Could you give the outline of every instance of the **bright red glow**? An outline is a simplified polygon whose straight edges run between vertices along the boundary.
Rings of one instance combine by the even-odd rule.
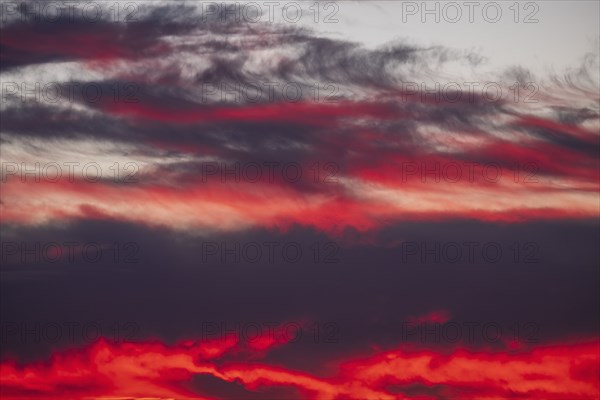
[[[399,349],[348,359],[340,364],[338,375],[327,377],[249,360],[256,359],[243,349],[248,347],[233,339],[203,343],[188,341],[172,346],[154,342],[116,344],[100,341],[86,348],[55,353],[50,360],[21,365],[8,361],[1,364],[2,399],[38,399],[61,398],[77,399],[102,398],[172,398],[203,399],[202,388],[187,389],[192,376],[207,374],[226,382],[241,382],[248,391],[258,393],[264,388],[273,386],[295,388],[307,399],[341,399],[458,398],[471,397],[491,399],[511,398],[586,399],[597,398],[599,391],[599,345],[597,341],[584,343],[547,345],[524,351],[472,351],[465,349],[452,349],[442,353],[431,351]],[[229,354],[227,361],[220,359]],[[419,387],[419,393],[415,394],[415,387]]]

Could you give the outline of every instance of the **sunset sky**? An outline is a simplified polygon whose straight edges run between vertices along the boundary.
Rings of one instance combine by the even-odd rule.
[[[227,2],[157,1],[65,2],[0,2],[0,251],[0,398],[5,399],[333,399],[598,399],[600,395],[600,222],[600,7],[598,1],[444,2],[399,1]]]

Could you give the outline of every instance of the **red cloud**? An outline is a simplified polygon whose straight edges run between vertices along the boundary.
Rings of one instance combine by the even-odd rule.
[[[80,25],[73,23],[62,29],[57,29],[51,24],[45,27],[34,27],[27,25],[20,25],[10,26],[2,30],[0,43],[3,47],[1,59],[3,63],[20,65],[46,58],[51,59],[85,60],[97,62],[112,61],[119,59],[137,59],[149,54],[165,54],[170,50],[168,44],[160,41],[155,32],[144,31],[144,27],[137,28],[130,26],[111,25],[100,23],[87,25],[83,32]]]
[[[334,126],[337,118],[369,118],[388,119],[402,117],[393,107],[383,104],[354,102],[350,101],[340,102],[333,104],[323,104],[300,101],[241,106],[216,106],[188,105],[184,107],[172,108],[161,106],[139,103],[123,103],[107,102],[103,105],[104,111],[110,114],[131,118],[140,121],[154,121],[177,124],[213,123],[231,121],[266,122],[286,122],[304,124],[315,126]]]
[[[532,184],[515,183],[512,176],[504,177],[496,183],[460,182],[421,182],[418,177],[402,182],[402,173],[390,171],[383,177],[352,169],[345,174],[340,173],[335,183],[315,183],[310,176],[307,182],[292,183],[279,180],[250,183],[242,181],[222,183],[218,177],[203,183],[199,177],[189,176],[182,182],[165,181],[158,175],[155,183],[152,176],[143,176],[140,182],[116,185],[111,182],[87,182],[83,180],[48,182],[21,181],[18,176],[8,176],[2,187],[2,223],[36,224],[75,219],[114,219],[150,226],[163,226],[178,230],[235,231],[256,227],[285,230],[294,225],[310,226],[334,235],[340,234],[350,227],[363,232],[374,231],[394,222],[412,220],[441,220],[461,218],[495,221],[515,222],[540,219],[571,218],[586,218],[598,216],[597,193],[582,186],[579,190],[561,190],[543,182]],[[304,165],[305,172],[311,169],[311,165]]]
[[[470,351],[466,349],[456,349],[446,353],[418,350],[408,351],[401,349],[378,353],[368,357],[348,360],[341,365],[339,375],[332,377],[324,377],[283,367],[248,361],[248,353],[240,352],[241,344],[235,340],[221,340],[208,343],[189,341],[173,346],[169,346],[156,342],[117,344],[100,341],[86,348],[55,353],[48,362],[36,362],[21,366],[9,361],[0,364],[2,395],[5,400],[64,398],[74,399],[105,398],[156,398],[199,399],[206,398],[186,387],[193,375],[209,375],[224,381],[242,383],[247,390],[259,393],[264,388],[273,386],[295,388],[306,398],[324,400],[350,399],[459,398],[470,397],[491,399],[520,398],[586,399],[597,398],[600,388],[598,380],[599,342],[547,345],[523,352],[500,351]],[[230,354],[239,361],[233,363],[219,360],[224,354]]]

